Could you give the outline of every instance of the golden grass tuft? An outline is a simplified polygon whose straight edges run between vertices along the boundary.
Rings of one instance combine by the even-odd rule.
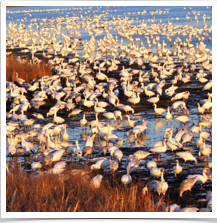
[[[40,78],[43,76],[50,76],[53,74],[51,65],[46,63],[47,62],[43,61],[39,63],[32,63],[30,59],[26,58],[24,59],[20,59],[12,55],[10,55],[6,57],[6,80],[9,81],[13,81],[13,82],[17,80],[16,77],[16,73],[18,73],[18,77],[23,79],[27,82],[29,83],[32,79],[36,78]]]
[[[6,211],[9,212],[84,212],[153,212],[157,211],[151,201],[152,199],[151,193],[145,196],[142,195],[142,185],[132,185],[125,187],[121,184],[119,184],[113,188],[108,182],[103,181],[99,189],[91,189],[89,186],[89,180],[87,181],[80,177],[71,175],[70,170],[66,171],[63,175],[54,175],[42,174],[38,175],[25,173],[20,170],[15,169],[6,175]]]

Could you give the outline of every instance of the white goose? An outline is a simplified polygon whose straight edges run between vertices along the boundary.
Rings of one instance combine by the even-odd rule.
[[[105,109],[101,107],[97,107],[97,102],[95,102],[94,111],[97,113],[102,113],[106,111]]]
[[[16,146],[14,142],[14,137],[13,139],[11,134],[11,140],[8,147],[8,154],[11,154],[13,156],[16,152],[16,148],[17,150]]]
[[[21,146],[24,151],[25,152],[32,151],[30,152],[34,153],[33,150],[34,150],[34,146],[33,143],[29,142],[28,142],[23,138],[25,137],[21,135],[20,138],[21,142]]]
[[[114,172],[119,168],[119,164],[117,160],[112,160],[110,163],[109,167],[112,172],[113,176],[114,174]]]
[[[84,106],[89,108],[88,109],[89,111],[91,107],[94,106],[94,101],[88,100],[87,101],[87,97],[85,94],[85,99],[83,103]]]
[[[57,111],[55,111],[53,121],[57,124],[58,124],[62,123],[66,120],[56,115],[57,113]]]
[[[161,181],[155,180],[150,181],[146,186],[146,187],[143,188],[143,193],[145,194],[150,191],[152,191],[157,192],[160,197],[161,194],[165,195],[165,194],[168,189],[168,187],[169,187],[167,182],[165,181],[163,176],[164,172],[163,167],[161,170]]]
[[[209,157],[212,151],[211,148],[212,147],[205,144],[205,139],[203,142],[203,145],[200,146],[198,155],[201,156],[202,155],[207,157],[207,161],[208,161],[208,157]]]
[[[103,113],[102,115],[107,118],[109,119],[109,123],[110,121],[110,119],[114,119],[115,123],[116,122],[116,118],[113,112],[105,112],[107,113]]]
[[[128,119],[128,124],[130,128],[134,128],[137,122],[138,121],[134,121],[130,120],[130,116],[128,115],[124,116]]]
[[[181,122],[185,123],[189,121],[189,117],[187,115],[184,115],[176,117],[176,121],[177,120]]]
[[[62,135],[62,140],[66,142],[70,141],[69,140],[69,134],[68,134],[66,129],[67,125],[66,123],[64,126],[64,131]]]
[[[79,146],[78,141],[77,139],[76,141],[76,148],[72,148],[74,155],[74,157],[81,157],[83,153]]]
[[[164,146],[158,146],[150,149],[149,151],[155,154],[155,153],[159,154],[157,153],[161,154],[159,153],[165,153],[167,150],[167,146],[164,140],[163,145]]]
[[[127,115],[128,113],[129,115],[130,110],[134,115],[134,110],[131,106],[127,105],[124,105],[119,107],[120,109],[125,111]]]
[[[91,179],[90,184],[90,185],[93,189],[97,189],[101,187],[100,186],[102,181],[103,176],[101,175],[96,175],[95,177]]]
[[[160,100],[159,96],[160,98],[159,94],[155,97],[149,98],[147,101],[151,103],[155,104]]]
[[[123,157],[123,153],[120,149],[116,149],[113,154],[113,158],[117,160],[118,160],[119,164],[120,163]]]
[[[157,108],[157,105],[155,104],[153,104],[155,113],[158,115],[161,115],[166,112],[166,109],[161,108]]]
[[[179,141],[174,138],[172,138],[173,132],[174,131],[170,131],[169,139],[165,142],[167,142],[167,145],[172,151],[173,154],[173,151],[178,149],[181,148],[182,148],[182,144],[178,142]]]
[[[204,107],[200,107],[200,105],[201,104],[197,103],[198,107],[198,113],[200,114],[204,114],[205,110],[205,108]]]
[[[146,89],[149,87],[145,86],[144,88],[145,90],[145,94],[149,97],[151,97],[155,95],[155,93],[149,90]]]
[[[126,100],[135,106],[136,103],[137,105],[140,101],[140,95],[139,97],[140,93],[139,91],[137,94],[137,97],[135,98],[128,98],[130,99]]]
[[[196,182],[196,179],[194,178],[189,178],[185,180],[181,183],[180,187],[179,196],[182,197],[182,195],[184,192],[189,190],[191,193],[191,188],[193,187]]]
[[[191,141],[194,135],[194,133],[187,133],[183,135],[182,139],[182,143],[180,144],[184,145],[183,144],[188,142]]]
[[[108,106],[110,105],[106,102],[102,101],[98,101],[98,98],[96,98],[96,100],[97,106],[103,108]]]
[[[92,170],[96,169],[97,170],[103,169],[103,170],[108,166],[110,165],[111,160],[109,159],[104,158],[99,160],[96,162],[97,163],[91,165],[90,170],[92,173]]]
[[[176,159],[176,164],[173,168],[173,171],[172,171],[175,175],[176,179],[177,178],[177,174],[181,173],[181,172],[183,168],[179,165],[179,161],[177,160]]]
[[[207,179],[208,181],[208,176],[206,174],[209,170],[209,168],[203,168],[203,173],[202,175],[198,174],[192,175],[188,175],[188,177],[186,178],[191,179],[195,179],[195,184],[199,184],[201,185],[201,189],[203,189],[202,184],[206,183]]]
[[[83,128],[83,126],[86,126],[87,122],[87,121],[85,117],[85,111],[83,114],[83,117],[80,121],[81,128]]]
[[[19,120],[19,115],[15,113],[15,111],[16,110],[12,109],[11,108],[10,113],[13,112],[12,117],[11,115],[11,120],[15,121]]]
[[[166,117],[165,117],[167,121],[172,121],[173,116],[172,115],[170,112],[170,106],[167,107],[167,112]]]
[[[186,161],[189,161],[187,160],[192,161],[190,160],[195,161],[195,164],[197,164],[197,159],[189,152],[177,152],[176,155],[183,159],[185,162],[186,164]]]
[[[158,178],[161,174],[162,168],[164,172],[164,169],[163,168],[153,167],[153,165],[150,169],[150,175],[153,177],[157,177]]]
[[[128,174],[126,174],[121,177],[121,181],[125,186],[131,183],[132,181],[132,179],[130,175]]]

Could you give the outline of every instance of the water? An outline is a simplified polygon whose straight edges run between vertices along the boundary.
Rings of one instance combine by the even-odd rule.
[[[65,18],[77,17],[80,23],[84,18],[86,19],[95,15],[102,15],[101,17],[102,21],[112,21],[113,18],[123,18],[128,17],[131,22],[131,25],[138,25],[142,22],[148,25],[153,24],[161,24],[165,23],[167,26],[169,21],[175,25],[179,25],[184,26],[186,25],[194,27],[201,28],[206,24],[209,28],[212,24],[212,7],[198,6],[186,7],[170,6],[172,7],[165,6],[161,6],[157,7],[153,6],[140,7],[136,6],[130,6],[122,7],[124,6],[106,7],[95,7],[97,6],[89,7],[73,7],[61,6],[63,7],[55,6],[44,6],[36,7],[30,6],[32,7],[14,7],[8,8],[6,16],[6,27],[11,22],[17,23],[17,28],[21,22],[28,30],[28,25],[36,19],[39,25],[40,29],[44,26],[43,19],[47,19],[46,22],[47,22],[51,19],[63,18],[62,28],[66,27],[64,26]],[[82,40],[89,40],[90,38],[89,34],[81,27],[77,30],[81,33]],[[208,41],[207,37],[204,43],[206,43],[208,49],[212,49],[212,43]],[[103,34],[96,37],[96,41],[103,37],[107,33],[103,32]],[[118,33],[111,29],[111,35],[115,35]],[[204,13],[206,15],[207,19],[203,22],[203,17]],[[62,37],[57,37],[57,41],[63,41]],[[65,34],[70,33],[65,30],[60,30]],[[36,26],[33,26],[31,30],[36,31]],[[133,38],[142,37],[137,35],[133,35]],[[166,37],[162,36],[162,40],[167,41]],[[177,36],[177,35],[171,37],[173,41]],[[195,15],[198,17],[198,23],[195,19]],[[180,35],[180,37],[182,40],[186,38]],[[193,36],[193,44],[195,44],[195,39]],[[110,26],[114,29],[114,24]],[[127,42],[126,38],[124,43],[128,43]],[[53,32],[50,31],[52,37]],[[162,13],[158,14],[160,10]],[[188,20],[186,16],[190,17]],[[80,18],[82,14],[83,18]],[[208,35],[212,36],[212,33]],[[120,26],[123,24],[119,24]]]
[[[60,7],[48,6],[40,7],[17,7],[7,8],[6,21],[7,29],[10,22],[17,23],[17,29],[20,23],[24,24],[27,30],[30,23],[34,23],[33,20],[37,18],[37,22],[40,31],[44,27],[50,27],[50,19],[55,20],[54,25],[57,26],[57,20],[62,19],[61,24],[61,32],[69,36],[76,38],[81,37],[82,41],[90,40],[90,36],[86,30],[81,25],[84,18],[92,18],[96,15],[101,15],[102,21],[110,21],[127,17],[131,24],[137,26],[142,23],[147,25],[154,24],[163,24],[167,25],[171,23],[178,26],[191,26],[199,29],[205,26],[210,27],[212,24],[212,7],[197,6],[187,7],[179,7],[175,6],[171,7],[165,6],[153,7],[139,7],[135,6],[129,7],[72,7],[64,6]],[[172,123],[166,121],[165,117],[166,113],[159,119],[154,112],[154,107],[147,103],[147,96],[141,94],[141,101],[135,108],[136,112],[134,115],[130,114],[130,118],[134,120],[148,120],[147,129],[139,138],[135,140],[134,136],[127,138],[127,133],[129,129],[126,117],[122,122],[118,121],[117,123],[111,122],[115,127],[113,133],[124,139],[122,152],[124,153],[122,169],[128,156],[138,149],[147,150],[153,147],[155,142],[161,140],[167,127],[173,126],[174,130],[180,127],[180,122],[173,118]],[[207,98],[207,93],[201,92],[203,86],[193,79],[191,82],[185,85],[179,84],[179,89],[176,93],[189,90],[191,94],[189,98],[186,102],[188,108],[190,112],[189,119],[191,121],[184,126],[190,129],[193,125],[197,125],[200,118],[198,115],[196,104],[201,100]],[[79,122],[83,115],[81,114],[74,118],[68,118],[64,112],[58,112],[58,115],[64,117],[68,125],[67,130],[70,137],[69,142],[75,146],[75,141],[79,139],[79,145],[83,150],[89,129],[86,132],[81,129]],[[72,17],[77,17],[78,29],[80,36],[71,31],[66,28],[66,18]],[[164,166],[168,162],[175,165],[175,157],[171,155],[171,150],[168,148],[167,152],[161,156],[162,160],[159,162],[159,166]],[[169,49],[178,36],[183,41],[189,37],[177,34],[169,37],[173,40],[169,42],[166,36],[159,34],[161,43],[165,41]],[[157,107],[165,108],[172,103],[169,98],[162,97]],[[209,37],[212,37],[212,32],[207,31],[208,36],[206,36],[204,42],[207,49],[212,49],[212,41],[209,41]],[[195,145],[195,141],[185,146],[193,150],[193,155],[198,156],[198,149]],[[144,43],[144,47],[148,45],[145,38],[148,35],[140,35],[137,33],[133,36],[134,40],[139,37]],[[141,169],[145,171],[147,162],[154,158],[149,155],[141,164]],[[86,114],[86,119],[90,121],[95,119],[94,111]],[[26,162],[31,163],[31,159],[26,157],[21,156],[17,159],[21,162]],[[110,33],[114,36],[118,35],[114,25],[110,24],[111,29]],[[191,162],[190,166],[196,172],[200,173],[201,169],[196,167]],[[106,35],[105,30],[101,34],[96,37],[96,41],[102,38]],[[110,123],[103,116],[99,116],[99,120],[105,123]],[[196,45],[197,41],[196,37],[192,35],[192,44]],[[163,89],[172,86],[169,78],[166,85]],[[58,41],[64,42],[64,38],[61,36],[56,36]],[[46,118],[44,125],[48,122],[52,122],[52,118]],[[199,167],[204,166],[204,162],[199,159]],[[64,155],[67,161],[71,160],[70,155]],[[128,45],[128,39],[124,38],[124,45]],[[152,46],[152,51],[156,53],[157,47]],[[36,25],[32,25],[32,30],[37,31]],[[114,111],[114,107],[110,106],[107,110]],[[205,22],[202,20],[205,13],[207,18]],[[80,162],[84,163],[87,159],[81,158]],[[54,30],[49,30],[52,38]],[[121,36],[117,36],[119,44],[121,40]],[[83,56],[83,51],[79,50],[79,55]],[[199,22],[194,19],[196,14]],[[208,161],[212,161],[212,156],[210,156]],[[193,74],[195,75],[198,72],[199,68]],[[207,144],[212,144],[210,139]],[[203,37],[203,33],[197,35]],[[194,140],[198,140],[196,134]],[[7,161],[12,160],[8,156]],[[159,10],[163,11],[159,15]],[[126,102],[122,99],[121,103]],[[117,23],[120,27],[122,24]],[[188,20],[186,15],[190,17]],[[7,35],[10,39],[8,31]]]

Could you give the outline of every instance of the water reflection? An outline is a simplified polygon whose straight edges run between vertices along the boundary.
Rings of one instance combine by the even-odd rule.
[[[155,126],[155,130],[157,133],[158,129],[159,128],[160,128],[168,123],[162,120],[160,118],[157,122],[156,120]]]

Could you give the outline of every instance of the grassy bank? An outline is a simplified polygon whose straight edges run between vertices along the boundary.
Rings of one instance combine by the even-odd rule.
[[[53,74],[51,65],[47,64],[46,62],[42,61],[39,63],[31,63],[33,62],[29,59],[28,58],[24,59],[20,59],[12,55],[8,55],[6,59],[6,80],[9,81],[17,81],[16,74],[17,73],[18,73],[18,77],[25,80],[25,81],[29,83],[32,79],[36,78],[40,78],[43,76],[49,76]]]
[[[150,194],[146,196],[142,196],[142,185],[133,185],[126,187],[119,183],[119,185],[113,188],[110,183],[103,181],[99,189],[90,189],[89,179],[80,175],[74,177],[70,172],[70,170],[66,171],[63,176],[43,174],[37,176],[33,174],[28,175],[19,170],[14,170],[12,174],[7,172],[6,181],[6,208],[7,212],[71,212],[75,211],[80,212],[148,212],[157,211],[151,202],[152,198]]]

